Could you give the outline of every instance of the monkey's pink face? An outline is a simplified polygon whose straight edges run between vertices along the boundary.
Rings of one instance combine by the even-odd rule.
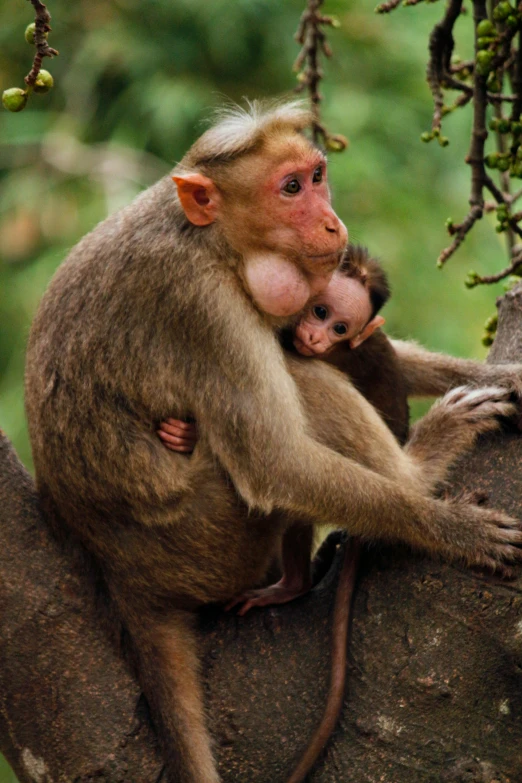
[[[334,211],[330,202],[330,194],[327,182],[326,161],[322,153],[308,144],[305,148],[287,159],[270,172],[260,191],[258,203],[254,207],[257,213],[264,216],[265,226],[264,242],[267,249],[276,250],[299,265],[309,275],[325,276],[335,269],[346,246],[348,235],[346,228]]]
[[[363,335],[367,326],[377,320],[379,325],[384,320],[377,317],[370,322],[372,310],[368,291],[360,281],[354,278],[348,278],[336,272],[324,292],[312,298],[304,310],[301,318],[295,329],[294,338],[294,346],[300,354],[311,357],[327,354],[340,341],[350,341],[354,348],[358,337]],[[364,337],[357,344],[363,341]]]
[[[260,181],[251,202],[250,235],[244,242],[252,245],[252,251],[245,257],[245,276],[248,287],[255,301],[264,312],[277,316],[287,316],[300,311],[311,297],[325,289],[346,245],[348,233],[345,227],[332,209],[326,175],[326,161],[322,153],[303,139],[295,140],[284,149],[278,148],[279,156],[264,180]]]

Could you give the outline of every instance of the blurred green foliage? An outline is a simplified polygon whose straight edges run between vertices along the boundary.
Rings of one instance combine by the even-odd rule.
[[[77,0],[74,4],[48,0],[54,23],[48,42],[61,51],[59,58],[43,63],[55,78],[55,87],[48,95],[32,96],[27,108],[18,115],[0,111],[0,423],[27,465],[31,464],[23,408],[24,348],[31,318],[51,275],[68,250],[85,232],[167,171],[200,132],[213,107],[228,99],[279,95],[292,90],[295,81],[291,68],[299,48],[292,38],[305,0],[148,0]],[[324,11],[339,16],[342,28],[328,33],[335,57],[325,64],[324,117],[329,130],[350,137],[349,151],[331,156],[330,175],[336,208],[349,227],[352,239],[365,243],[384,261],[395,293],[385,312],[388,331],[396,336],[413,337],[432,348],[483,358],[480,342],[483,321],[492,313],[500,287],[466,290],[462,283],[469,268],[489,274],[504,265],[505,249],[487,217],[477,226],[443,273],[435,268],[435,259],[448,241],[443,225],[448,215],[459,221],[467,211],[470,172],[464,162],[472,119],[468,108],[451,115],[444,124],[452,144],[446,149],[420,143],[420,134],[430,127],[432,104],[424,76],[429,31],[444,9],[441,3],[399,10],[387,18],[373,15],[374,0],[326,0]],[[32,19],[32,8],[26,0],[3,0],[0,10],[0,90],[21,85],[31,63],[32,50],[24,40],[24,29]],[[465,18],[457,23],[464,38],[461,56],[471,55],[471,26]],[[0,783],[11,781],[10,773],[0,770]]]

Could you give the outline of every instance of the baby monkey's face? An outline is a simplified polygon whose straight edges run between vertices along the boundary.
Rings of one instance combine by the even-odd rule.
[[[334,272],[330,282],[324,292],[316,295],[308,303],[295,329],[294,338],[294,345],[297,351],[304,356],[315,356],[327,354],[339,342],[348,341],[351,348],[356,348],[378,327],[384,323],[382,316],[376,316],[372,319],[372,308],[368,290],[361,280]]]

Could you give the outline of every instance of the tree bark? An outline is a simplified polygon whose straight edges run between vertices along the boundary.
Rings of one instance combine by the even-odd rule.
[[[522,578],[507,582],[392,547],[372,548],[364,557],[355,601],[346,698],[340,723],[310,779],[315,783],[522,783]],[[102,626],[95,604],[94,591],[74,557],[62,551],[50,535],[40,513],[34,484],[0,431],[0,746],[22,783],[88,783],[161,783],[162,766],[147,708],[136,683]],[[243,619],[211,607],[201,614],[201,644],[208,711],[224,783],[283,783],[307,743],[325,703],[329,672],[330,630],[334,594],[342,552],[338,546],[327,573],[309,595],[287,606],[253,611]],[[453,488],[486,493],[488,503],[520,516],[522,439],[514,432],[484,438],[454,473]],[[522,286],[501,300],[498,336],[490,355],[490,361],[522,361]]]

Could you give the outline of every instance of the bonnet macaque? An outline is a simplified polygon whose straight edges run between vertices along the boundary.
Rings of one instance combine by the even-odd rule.
[[[281,341],[284,348],[297,352],[303,356],[320,358],[336,366],[348,375],[353,384],[377,410],[401,443],[405,442],[408,431],[409,421],[406,386],[396,354],[388,338],[379,329],[386,320],[378,314],[391,294],[386,274],[377,260],[369,255],[367,249],[359,245],[350,244],[326,288],[311,298],[294,324],[282,330]],[[159,425],[158,434],[168,448],[179,453],[192,453],[197,440],[197,426],[193,419],[185,421],[170,418]]]
[[[173,172],[82,238],[56,273],[40,305],[29,338],[26,379],[26,403],[39,493],[44,511],[57,533],[77,539],[96,558],[134,647],[139,678],[161,737],[168,783],[218,783],[219,778],[205,721],[194,623],[197,609],[208,601],[225,603],[260,583],[289,525],[303,519],[347,529],[354,535],[398,541],[468,563],[503,568],[521,559],[522,532],[517,521],[500,511],[429,497],[433,482],[477,432],[464,417],[435,451],[420,431],[418,448],[403,450],[377,413],[341,373],[327,364],[284,354],[273,329],[301,310],[339,264],[348,232],[331,207],[324,155],[303,135],[312,117],[297,104],[266,109],[232,110],[198,139]],[[190,460],[165,448],[155,433],[159,421],[193,415],[201,428],[198,446]],[[496,426],[496,414],[513,412],[507,392],[488,390],[490,416],[483,428]]]

